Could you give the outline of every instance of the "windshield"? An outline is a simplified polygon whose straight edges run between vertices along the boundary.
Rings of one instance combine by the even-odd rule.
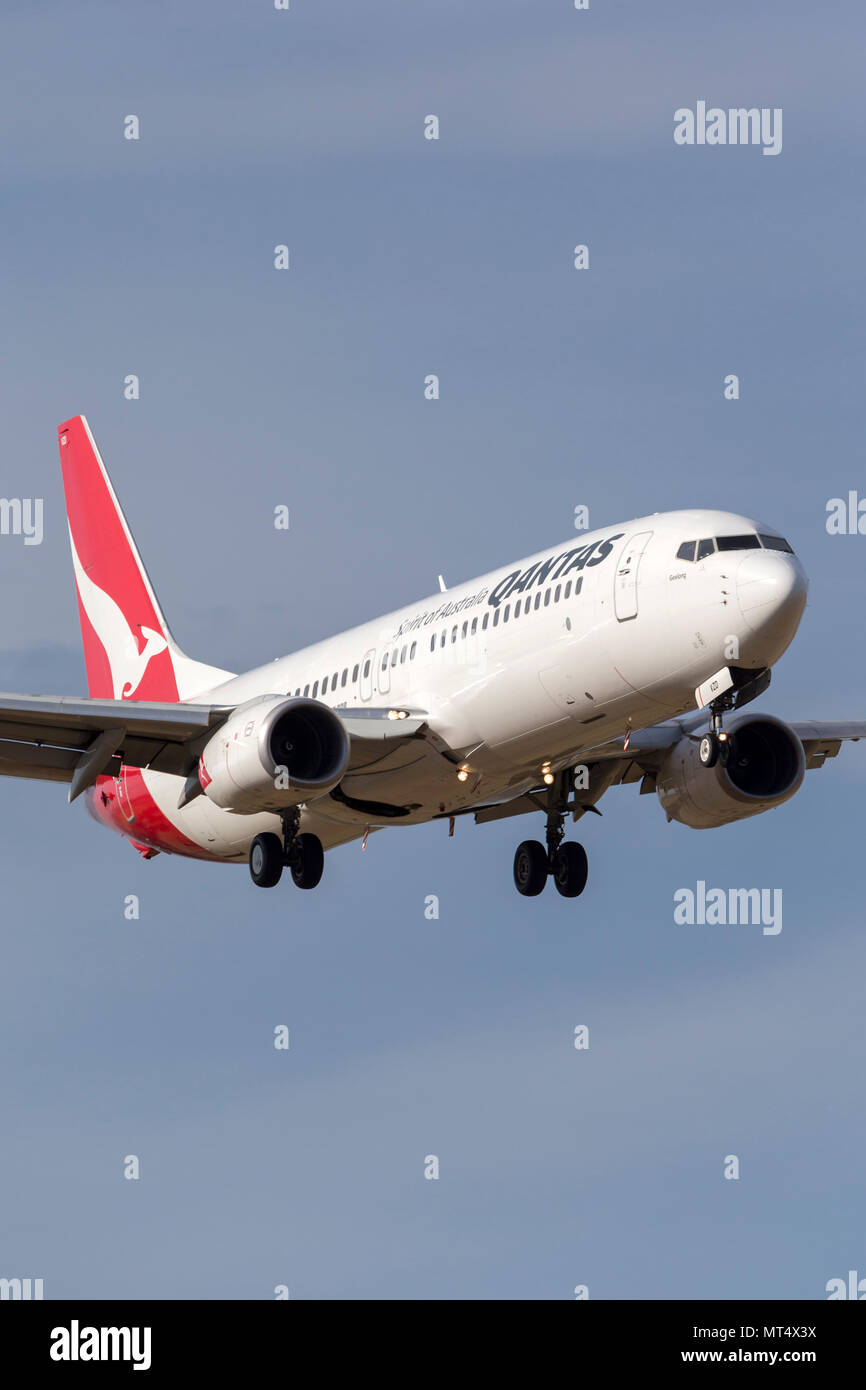
[[[765,548],[771,550],[794,554],[793,549],[783,537],[761,533],[746,533],[743,534],[704,538],[699,540],[689,540],[681,543],[676,553],[679,559],[691,561],[704,559],[716,551],[725,552]]]

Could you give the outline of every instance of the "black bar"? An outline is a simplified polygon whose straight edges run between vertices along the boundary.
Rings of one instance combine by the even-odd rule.
[[[464,1376],[469,1363],[483,1364],[486,1381],[500,1363],[513,1379],[523,1358],[535,1364],[532,1381],[546,1380],[561,1359],[574,1375],[637,1370],[651,1374],[712,1365],[805,1366],[821,1374],[860,1368],[865,1324],[862,1312],[840,1301],[571,1301],[567,1303],[456,1301],[398,1303],[360,1302],[289,1300],[254,1302],[3,1301],[0,1307],[4,1367],[15,1363],[19,1376],[35,1370],[56,1377],[135,1374],[134,1363],[140,1363],[139,1380],[194,1372],[197,1385],[271,1366],[292,1378],[329,1371],[343,1359],[354,1376],[369,1376],[372,1367],[402,1369],[401,1379],[428,1378],[439,1364],[443,1374]],[[89,1359],[93,1350],[106,1359]]]

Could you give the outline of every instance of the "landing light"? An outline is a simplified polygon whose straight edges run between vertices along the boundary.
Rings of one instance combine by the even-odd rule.
[[[542,766],[542,777],[545,785],[550,785],[555,781],[549,762],[545,762]]]
[[[408,717],[408,710],[389,709],[387,712],[387,718],[390,720],[404,719]]]
[[[470,768],[465,764],[460,766],[457,773],[457,777],[459,781],[464,782],[468,779]]]

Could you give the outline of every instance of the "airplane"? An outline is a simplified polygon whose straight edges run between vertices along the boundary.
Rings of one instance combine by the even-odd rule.
[[[667,818],[703,830],[775,809],[799,791],[805,773],[866,734],[866,721],[787,723],[767,713],[741,712],[769,686],[771,670],[794,638],[806,604],[807,576],[787,540],[774,528],[733,512],[694,509],[660,513],[591,531],[489,573],[414,603],[240,675],[188,658],[171,635],[85,417],[76,416],[58,427],[59,445],[89,697],[0,695],[0,774],[68,783],[70,803],[82,795],[93,818],[124,836],[146,860],[162,852],[219,863],[246,863],[256,886],[275,887],[286,867],[298,888],[313,889],[321,880],[325,851],[387,827],[444,820],[452,834],[457,817],[472,816],[477,824],[531,813],[545,818],[545,842],[527,838],[516,849],[512,877],[521,896],[538,896],[550,878],[563,898],[578,897],[588,881],[587,855],[581,844],[565,839],[565,824],[592,812],[611,785],[639,783],[640,794],[655,793]]]

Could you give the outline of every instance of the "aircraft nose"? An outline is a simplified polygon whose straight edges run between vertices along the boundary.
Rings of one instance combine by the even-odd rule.
[[[737,592],[740,609],[746,623],[755,632],[765,632],[768,627],[793,635],[805,608],[808,584],[804,570],[795,556],[785,553],[762,550],[751,552],[742,559],[737,574]]]

